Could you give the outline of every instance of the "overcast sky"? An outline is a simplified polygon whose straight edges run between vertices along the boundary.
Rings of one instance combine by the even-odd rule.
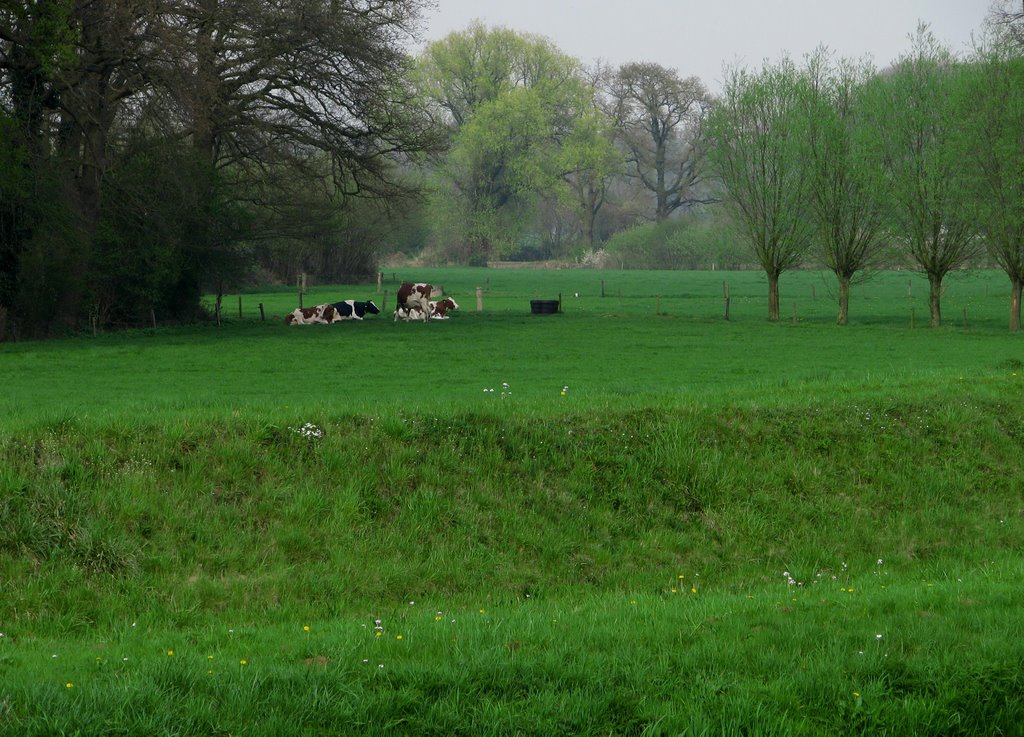
[[[766,59],[777,60],[784,50],[797,60],[822,43],[840,56],[859,58],[867,55],[881,68],[910,48],[908,38],[921,20],[929,24],[937,37],[956,51],[968,50],[972,32],[979,30],[992,0],[437,0],[437,7],[425,13],[424,40],[429,41],[466,28],[476,18],[486,24],[546,36],[563,51],[590,65],[599,58],[614,66],[633,61],[651,61],[676,70],[684,77],[697,76],[713,91],[719,91],[724,64],[757,67]]]

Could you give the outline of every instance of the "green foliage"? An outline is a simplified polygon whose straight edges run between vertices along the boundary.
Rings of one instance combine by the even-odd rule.
[[[941,284],[947,273],[966,264],[977,251],[976,227],[970,198],[964,197],[966,162],[960,129],[963,123],[955,103],[966,74],[951,52],[940,45],[924,25],[918,29],[911,52],[903,56],[890,75],[874,77],[865,87],[860,99],[865,124],[858,127],[860,146],[874,166],[885,172],[892,201],[891,222],[894,237],[901,242],[913,266],[929,276],[931,287],[931,324],[937,327],[941,321]]]
[[[444,255],[456,263],[483,265],[490,257],[515,257],[529,242],[544,238],[544,228],[537,222],[546,200],[571,200],[566,187],[566,178],[602,179],[614,165],[615,154],[591,103],[594,89],[580,78],[577,62],[563,54],[546,39],[478,25],[429,45],[420,60],[417,78],[430,104],[441,110],[450,123],[451,148],[435,174],[432,192],[435,235]]]
[[[807,118],[800,107],[808,86],[807,79],[787,57],[776,64],[764,66],[760,73],[733,70],[727,81],[723,98],[713,110],[708,123],[708,136],[711,142],[710,163],[725,188],[725,202],[757,261],[767,274],[769,284],[768,319],[779,320],[778,279],[780,274],[799,265],[806,256],[814,231],[814,221],[810,211],[812,176]]]
[[[5,5],[0,14],[0,164],[12,170],[0,187],[0,337],[40,337],[70,328],[196,319],[201,289],[235,287],[250,271],[254,240],[300,241],[320,247],[307,222],[332,231],[332,243],[320,249],[321,276],[338,278],[374,272],[376,236],[368,246],[356,227],[342,238],[332,211],[343,207],[342,196],[367,195],[390,199],[403,194],[397,161],[407,164],[438,143],[408,84],[409,57],[403,44],[422,8],[418,0],[390,0],[379,12],[351,13],[333,4],[193,3],[189,10],[152,3],[99,3],[63,1]]]
[[[639,226],[616,234],[609,239],[604,247],[613,262],[623,269],[734,269],[743,265],[750,259],[748,253],[733,235],[731,226],[725,222],[721,211],[691,213],[680,218]]]
[[[1010,326],[1013,331],[1020,328],[1021,290],[1024,279],[1024,149],[1022,138],[1024,126],[1024,61],[1019,45],[993,43],[979,51],[978,56],[964,71],[966,81],[955,104],[964,124],[966,159],[969,163],[965,174],[966,192],[976,212],[978,226],[988,252],[1006,273],[1015,289],[1011,302]]]
[[[0,339],[26,337],[45,337],[52,328],[59,332],[74,320],[64,310],[76,308],[75,300],[85,289],[83,267],[84,235],[62,194],[60,175],[55,162],[40,160],[34,155],[17,121],[0,113],[0,186]],[[55,320],[55,315],[66,319]]]
[[[240,244],[248,235],[250,216],[231,200],[226,175],[217,172],[191,147],[160,140],[142,138],[133,140],[116,159],[106,185],[107,192],[94,238],[90,280],[89,308],[102,324],[130,325],[148,322],[151,309],[165,321],[195,318],[204,274],[215,288],[219,280],[237,283],[250,266]]]

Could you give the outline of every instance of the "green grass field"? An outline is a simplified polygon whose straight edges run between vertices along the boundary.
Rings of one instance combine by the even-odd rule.
[[[782,283],[783,322],[768,324],[763,275],[708,273],[423,269],[393,275],[441,284],[462,306],[448,322],[394,323],[386,313],[358,323],[289,327],[282,320],[297,300],[287,289],[243,294],[226,297],[224,325],[151,329],[0,348],[0,734],[296,734],[916,734],[1018,734],[1024,721],[1024,644],[1020,638],[1024,567],[1024,342],[1006,330],[1009,288],[1000,272],[969,273],[948,281],[942,329],[927,329],[926,284],[913,274],[886,273],[854,289],[850,326],[836,327],[829,279],[817,273],[786,274]],[[394,307],[391,272],[383,285],[312,287],[304,303],[370,298]],[[528,301],[562,294],[563,314],[531,315]],[[724,321],[723,282],[730,284],[731,321]],[[484,312],[476,312],[475,287],[483,288]]]

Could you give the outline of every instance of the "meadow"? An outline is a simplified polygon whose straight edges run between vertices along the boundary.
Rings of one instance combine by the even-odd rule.
[[[927,328],[927,283],[906,272],[886,272],[853,289],[850,326],[837,327],[829,277],[813,271],[783,276],[781,323],[767,323],[765,277],[757,273],[398,269],[377,285],[312,285],[304,304],[355,298],[393,307],[397,281],[407,278],[441,284],[462,308],[447,322],[394,323],[389,314],[337,325],[289,327],[282,320],[298,298],[285,287],[226,296],[223,322],[0,346],[0,734],[382,734],[1017,734],[1024,723],[1024,644],[1020,637],[1024,564],[1024,342],[1007,331],[1008,283],[998,271],[961,273],[946,284],[943,328]],[[531,315],[528,301],[562,295],[562,314]],[[723,284],[730,289],[730,321],[724,319]]]

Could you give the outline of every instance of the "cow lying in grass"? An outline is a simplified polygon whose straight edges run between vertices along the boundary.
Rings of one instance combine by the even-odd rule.
[[[394,321],[402,320],[409,321],[414,320],[426,322],[427,318],[428,312],[424,311],[419,304],[410,304],[406,305],[398,305],[394,312]]]
[[[317,324],[327,324],[347,320],[362,320],[366,314],[379,314],[380,310],[372,301],[364,301],[346,300],[331,304],[324,304],[306,308],[297,308],[285,318],[286,323],[292,325]]]
[[[430,319],[449,319],[448,312],[459,309],[458,304],[451,298],[449,297],[442,300],[434,301],[429,302],[430,312]]]
[[[448,312],[458,309],[458,305],[451,297],[441,300],[429,301],[426,311],[418,304],[410,302],[404,305],[397,305],[394,314],[395,321],[402,320],[415,320],[424,321],[428,319],[449,319]]]
[[[329,304],[323,304],[312,307],[297,308],[285,318],[285,322],[290,325],[321,324],[328,324],[342,319],[333,305]]]
[[[337,320],[362,320],[366,314],[379,314],[380,310],[372,300],[366,301],[344,300],[331,305],[340,316]]]

